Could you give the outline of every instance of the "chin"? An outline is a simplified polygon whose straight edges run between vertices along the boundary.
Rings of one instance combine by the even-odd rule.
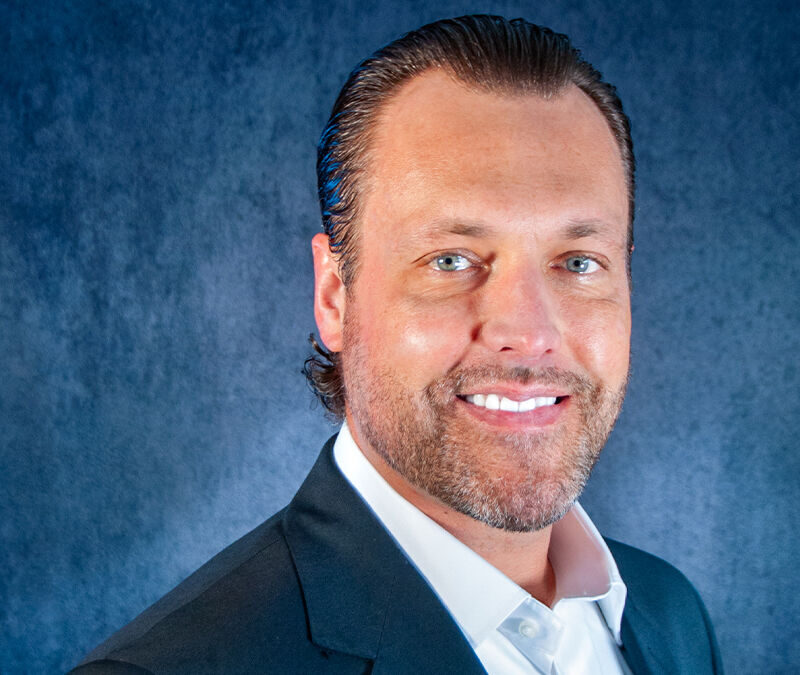
[[[526,473],[521,480],[519,472],[509,476],[490,476],[464,472],[458,480],[446,483],[428,484],[427,489],[435,491],[433,495],[453,509],[491,527],[511,532],[533,532],[546,528],[561,519],[570,509],[583,490],[591,470],[591,465],[581,468],[566,476],[556,477],[552,474]]]

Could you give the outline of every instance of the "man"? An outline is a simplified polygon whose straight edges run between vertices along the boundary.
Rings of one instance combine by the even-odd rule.
[[[289,507],[231,546],[92,654],[77,672],[588,673],[720,673],[721,665],[707,613],[692,586],[668,564],[622,544],[603,541],[576,500],[619,413],[628,376],[630,323],[629,276],[634,178],[629,125],[614,91],[560,36],[525,22],[478,16],[433,23],[392,43],[359,66],[344,85],[320,144],[318,169],[324,231],[312,240],[316,281],[315,316],[324,347],[306,369],[327,408],[345,421]]]

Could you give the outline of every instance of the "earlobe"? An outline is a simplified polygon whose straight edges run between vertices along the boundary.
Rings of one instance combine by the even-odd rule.
[[[346,297],[345,288],[340,276],[338,262],[333,255],[330,249],[328,236],[322,233],[318,233],[312,239],[312,250],[314,263],[315,283],[314,309],[316,322],[320,336],[326,347],[333,352],[339,352],[342,347],[342,336]]]

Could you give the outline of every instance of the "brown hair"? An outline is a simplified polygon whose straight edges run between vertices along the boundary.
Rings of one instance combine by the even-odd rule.
[[[508,20],[498,16],[473,15],[452,19],[440,20],[408,33],[382,48],[363,61],[352,71],[340,92],[318,146],[317,171],[323,230],[328,235],[331,251],[337,256],[341,278],[348,287],[358,269],[358,227],[361,179],[367,170],[371,133],[376,116],[382,107],[408,80],[432,68],[443,68],[466,85],[507,95],[520,94],[551,96],[573,83],[593,100],[604,116],[617,142],[626,175],[629,205],[628,249],[632,247],[635,181],[635,166],[629,121],[613,86],[603,81],[601,76],[570,43],[567,37],[521,19]],[[312,388],[329,413],[336,419],[344,416],[345,390],[339,367],[338,354],[327,351],[311,336],[311,343],[316,353],[306,360],[303,370]]]

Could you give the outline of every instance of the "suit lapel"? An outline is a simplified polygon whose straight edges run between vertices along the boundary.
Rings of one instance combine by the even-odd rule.
[[[682,671],[675,659],[674,646],[664,634],[663,628],[657,619],[651,618],[652,612],[644,611],[640,602],[642,585],[648,586],[652,583],[648,576],[653,570],[642,562],[653,558],[642,552],[610,539],[606,539],[622,578],[626,583],[628,591],[621,624],[622,653],[634,675],[674,674]]]
[[[677,673],[679,670],[674,662],[669,649],[669,645],[665,645],[659,633],[658,627],[652,624],[643,613],[639,611],[635,604],[635,600],[628,596],[625,607],[621,627],[621,636],[623,644],[622,653],[634,675],[653,675]]]
[[[312,641],[320,647],[355,655],[375,661],[373,673],[401,673],[442,672],[479,673],[485,672],[461,632],[425,581],[408,561],[387,532],[343,477],[333,461],[331,438],[326,445],[312,470],[284,514],[284,530],[303,590]]]
[[[382,640],[375,660],[374,675],[396,675],[419,673],[484,673],[482,666],[460,630],[444,607],[415,568],[405,558],[401,568],[395,570],[397,575],[393,590]]]

